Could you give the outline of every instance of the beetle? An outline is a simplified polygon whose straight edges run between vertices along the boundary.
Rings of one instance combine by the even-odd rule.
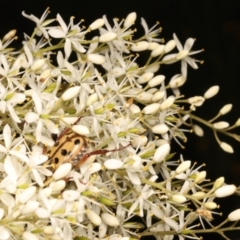
[[[49,155],[49,160],[44,165],[51,165],[54,171],[59,168],[62,164],[67,163],[72,163],[72,169],[75,169],[81,166],[90,156],[95,155],[100,155],[105,154],[109,152],[113,152],[122,150],[126,148],[132,144],[130,143],[127,145],[120,148],[109,150],[105,149],[101,149],[90,152],[88,152],[90,146],[88,138],[82,135],[76,133],[70,128],[65,128],[60,134],[57,138],[55,143],[53,147],[51,147],[47,152],[48,157]],[[74,125],[80,121],[81,117],[73,124]]]

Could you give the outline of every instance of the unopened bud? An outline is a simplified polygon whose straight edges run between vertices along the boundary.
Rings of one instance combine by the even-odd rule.
[[[107,32],[103,34],[99,37],[99,41],[102,42],[109,42],[113,40],[117,37],[117,34],[113,32]]]
[[[136,52],[143,51],[147,50],[149,46],[149,43],[146,41],[141,41],[139,42],[138,42],[134,44],[131,46],[131,50]]]
[[[108,213],[103,213],[102,212],[101,217],[103,221],[103,222],[112,227],[116,227],[119,226],[120,222],[119,222],[118,218],[117,218],[114,216]]]
[[[207,99],[208,99],[214,96],[218,93],[219,89],[219,86],[213,86],[207,90],[204,95],[204,98]]]
[[[205,134],[204,133],[203,129],[199,126],[195,124],[194,126],[193,124],[193,130],[196,135],[200,137],[201,137]]]
[[[104,19],[100,18],[96,20],[89,26],[90,31],[91,30],[94,30],[99,28],[103,26],[105,22]]]
[[[236,186],[232,184],[233,185],[225,185],[219,188],[215,191],[215,196],[219,198],[226,197],[232,195],[234,192],[235,194],[236,188]]]
[[[147,72],[145,73],[139,77],[140,78],[136,81],[140,84],[143,84],[148,82],[153,78],[154,74],[151,72]]]
[[[15,35],[17,31],[18,30],[14,29],[10,31],[3,37],[2,41],[3,39],[3,42],[13,38]]]
[[[154,161],[159,163],[160,162],[161,162],[166,158],[170,151],[170,146],[167,142],[166,144],[164,144],[159,147],[158,148],[155,153],[153,159]]]
[[[172,199],[173,201],[181,204],[182,203],[186,202],[187,200],[185,196],[178,194],[174,195],[173,194]]]
[[[225,181],[224,177],[219,177],[221,178],[216,179],[213,186],[214,189],[218,189],[218,188],[222,187]]]
[[[143,108],[143,110],[142,110],[144,114],[152,114],[158,111],[159,110],[161,105],[158,103],[154,103],[152,104],[151,104]]]
[[[99,65],[103,64],[106,60],[105,57],[99,54],[88,54],[87,58],[88,58],[89,61],[95,64]]]
[[[179,174],[183,172],[184,172],[189,169],[191,165],[191,161],[189,160],[187,161],[185,161],[180,164],[176,170],[176,173]]]
[[[164,45],[160,45],[154,49],[153,50],[151,53],[152,58],[153,57],[156,57],[163,53],[165,48],[165,46]]]
[[[229,125],[229,123],[224,121],[219,121],[221,122],[214,123],[213,126],[215,129],[223,129],[228,127]]]
[[[153,103],[154,102],[158,102],[159,100],[163,99],[163,98],[165,95],[165,91],[158,91],[155,93],[154,94],[152,98]]]
[[[228,144],[224,142],[222,142],[221,141],[220,146],[224,151],[229,153],[233,153],[234,151],[231,145]]]
[[[86,214],[88,218],[94,225],[99,226],[102,222],[102,221],[98,214],[92,210],[88,209],[86,212]]]
[[[175,97],[173,96],[169,96],[161,105],[161,110],[166,110],[166,109],[171,107],[175,100]]]
[[[54,173],[53,175],[53,179],[56,180],[62,179],[67,176],[70,172],[72,168],[72,164],[70,163],[65,163],[61,165],[60,165]]]
[[[224,115],[231,111],[232,107],[232,104],[227,104],[221,108],[219,112],[221,115]]]
[[[165,46],[164,52],[167,53],[174,49],[176,45],[176,44],[175,40],[170,40],[170,42],[169,40]]]
[[[214,202],[207,202],[204,204],[204,208],[205,207],[208,209],[212,210],[218,208],[218,205]]]
[[[237,209],[235,210],[228,215],[228,219],[231,221],[236,221],[240,220],[240,209]]]
[[[166,124],[157,124],[159,125],[154,125],[156,126],[152,127],[152,132],[158,134],[166,134],[164,133],[168,132],[169,129]]]
[[[161,84],[165,79],[165,76],[163,75],[158,75],[156,76],[149,81],[148,84],[149,87],[154,87]]]
[[[128,15],[126,18],[124,22],[124,28],[127,28],[134,24],[137,17],[137,16],[136,12],[133,12],[129,14]]]
[[[66,90],[62,95],[62,97],[63,101],[67,101],[73,98],[74,98],[79,94],[80,90],[80,86],[74,86],[76,87],[72,87]]]

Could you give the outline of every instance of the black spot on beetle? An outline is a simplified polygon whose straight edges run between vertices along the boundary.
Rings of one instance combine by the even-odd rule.
[[[66,156],[68,152],[67,151],[66,149],[62,149],[61,152],[62,155],[65,156]]]
[[[54,158],[54,163],[57,164],[58,164],[59,160],[59,158]]]
[[[51,150],[48,150],[47,153],[49,156],[51,154]]]
[[[77,138],[74,142],[75,145],[79,145],[80,144],[80,140],[78,139]]]

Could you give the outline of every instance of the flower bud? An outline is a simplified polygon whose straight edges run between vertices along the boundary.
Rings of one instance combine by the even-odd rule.
[[[3,42],[8,40],[12,38],[16,35],[17,30],[16,29],[12,29],[14,30],[10,30],[7,34],[5,34],[2,40]]]
[[[180,204],[186,202],[187,201],[186,197],[180,194],[175,194],[177,195],[173,195],[172,198],[173,201]]]
[[[219,121],[221,122],[217,122],[213,124],[213,127],[216,129],[223,129],[228,127],[229,125],[229,123],[224,121]]]
[[[166,124],[157,124],[159,125],[154,125],[156,126],[152,127],[152,132],[158,134],[166,134],[164,133],[168,132],[169,129]]]
[[[179,174],[183,172],[184,172],[189,169],[191,165],[191,161],[189,160],[187,161],[185,161],[180,164],[176,170],[176,173]]]
[[[90,31],[91,30],[94,30],[99,28],[103,26],[105,22],[104,19],[100,18],[96,20],[89,26]]]
[[[158,75],[156,76],[149,81],[148,84],[149,87],[154,87],[161,84],[165,79],[165,76],[163,75]]]
[[[222,115],[224,115],[231,111],[232,107],[232,104],[228,104],[224,105],[220,110],[219,113]]]
[[[218,189],[219,188],[223,186],[221,185],[223,185],[225,181],[224,177],[219,177],[221,178],[216,179],[213,186],[214,189]]]
[[[103,221],[104,222],[108,225],[112,227],[115,227],[119,226],[120,222],[119,222],[118,218],[117,218],[114,216],[108,213],[103,213],[102,212],[101,217]]]
[[[153,50],[160,46],[159,43],[155,42],[150,42],[149,45],[148,50]]]
[[[221,141],[220,146],[225,152],[232,153],[234,152],[233,148],[231,147],[232,146],[224,142],[222,142]]]
[[[182,86],[186,81],[186,78],[181,75],[179,77],[179,74],[174,76],[178,76],[174,78],[174,77],[170,80],[169,84],[171,88],[178,88]]]
[[[99,65],[103,64],[106,60],[105,57],[99,54],[88,54],[87,57],[89,61],[95,64]]]
[[[194,182],[199,184],[200,183],[205,180],[206,176],[206,171],[202,171],[198,173],[197,174],[197,175],[195,179],[194,178]]]
[[[149,102],[150,102],[152,98],[153,95],[151,93],[147,92],[143,92],[141,93],[136,96],[136,100],[140,101],[141,102],[146,102],[144,103]]]
[[[208,99],[214,96],[218,93],[219,89],[219,86],[213,86],[207,90],[204,95],[204,98],[207,99]]]
[[[159,147],[158,148],[155,153],[153,159],[154,161],[158,163],[163,161],[169,153],[170,151],[170,146],[167,142],[166,144],[164,144]]]
[[[175,40],[170,40],[170,42],[169,40],[165,46],[164,52],[167,53],[174,49],[176,45],[176,44]]]
[[[138,42],[134,44],[131,46],[131,50],[135,52],[144,51],[148,49],[149,45],[150,44],[146,41],[141,41],[139,42]]]
[[[204,202],[204,207],[206,207],[208,209],[212,210],[218,208],[218,205],[214,202],[206,202],[205,204]]]
[[[204,133],[203,129],[199,126],[195,124],[194,126],[193,124],[193,130],[196,135],[200,137],[201,137],[205,134]]]
[[[235,210],[228,215],[228,217],[229,221],[236,221],[240,220],[240,209],[237,209]]]
[[[233,185],[225,185],[219,188],[215,191],[215,196],[219,198],[226,197],[232,195],[234,192],[235,194],[236,188],[236,186],[232,184]]]
[[[204,102],[204,98],[200,96],[194,96],[196,97],[192,97],[188,99],[188,101],[189,103],[194,105],[197,106],[201,106],[203,103]]]
[[[129,107],[129,111],[130,110],[132,114],[136,114],[140,112],[142,110],[139,108],[140,107],[134,104],[133,104]]]
[[[192,198],[193,197],[197,199],[201,199],[205,197],[206,193],[202,192],[194,192],[196,193],[192,194]]]
[[[161,105],[158,103],[154,103],[152,104],[151,104],[143,108],[143,110],[142,110],[144,114],[151,114],[155,113],[159,110]]]
[[[164,95],[165,97],[165,92],[163,91],[158,91],[154,93],[152,99],[153,102],[157,102],[162,99],[163,99]]]
[[[124,164],[121,160],[117,159],[109,159],[104,162],[104,166],[108,169],[114,170],[112,169],[118,169],[122,168]]]
[[[59,181],[55,181],[51,182],[49,186],[52,191],[53,194],[57,194],[61,192],[66,186],[66,181],[62,180],[57,180]]]
[[[76,86],[72,87],[66,90],[62,95],[62,97],[63,101],[67,101],[73,98],[74,98],[79,94],[80,90],[80,86]]]
[[[45,63],[45,59],[39,59],[37,60],[32,64],[31,69],[32,71],[36,71],[42,68]]]
[[[61,165],[60,165],[54,173],[53,175],[53,179],[56,180],[62,179],[67,176],[70,172],[72,168],[72,164],[70,163],[65,163]]]
[[[93,93],[93,94],[89,96],[86,102],[86,105],[89,106],[93,104],[98,100],[98,96],[97,93]]]
[[[234,125],[236,126],[240,126],[240,118],[238,118],[238,119]]]
[[[166,109],[171,107],[175,100],[175,97],[173,96],[169,96],[161,105],[161,110],[166,110]]]
[[[127,28],[134,24],[137,17],[137,16],[136,12],[133,12],[129,14],[128,15],[126,18],[124,22],[124,28]]]
[[[156,57],[163,53],[165,48],[165,46],[164,45],[160,45],[154,49],[153,50],[151,53],[152,58],[153,57]]]
[[[113,40],[116,39],[117,35],[116,33],[112,32],[107,32],[103,34],[99,37],[99,42],[108,42]]]
[[[86,135],[90,133],[90,132],[87,126],[81,125],[74,125],[73,127],[72,125],[72,130],[76,133],[80,135]]]
[[[86,214],[89,219],[94,225],[99,226],[102,222],[102,221],[98,214],[96,213],[92,210],[88,209],[86,212]]]
[[[155,75],[151,72],[147,72],[145,73],[139,77],[137,81],[139,84],[143,84],[149,82],[149,79],[150,81],[153,77]]]

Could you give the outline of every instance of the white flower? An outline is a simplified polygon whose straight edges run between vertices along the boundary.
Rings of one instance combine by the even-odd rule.
[[[16,93],[13,91],[8,92],[6,88],[0,83],[0,112],[4,114],[8,111],[9,112],[12,119],[17,122],[20,123],[21,121],[17,115],[17,114],[14,108],[15,105],[20,104],[25,101],[25,95],[21,93]]]
[[[44,132],[43,128],[44,126],[45,125],[50,132],[56,134],[60,133],[59,132],[59,130],[56,125],[56,124],[51,121],[53,120],[42,118],[40,117],[46,115],[51,111],[51,110],[53,106],[52,104],[47,106],[44,106],[43,103],[41,96],[34,91],[32,93],[32,99],[35,105],[35,111],[37,112],[29,112],[25,115],[25,119],[27,123],[31,123],[36,124],[36,128],[35,132],[36,134],[36,138],[37,142],[41,142],[41,138]]]
[[[138,186],[137,185],[136,189],[138,192],[138,197],[135,196],[133,200],[133,203],[128,212],[128,216],[131,216],[136,208],[139,207],[139,213],[138,215],[142,217],[143,215],[143,210],[145,205],[145,201],[148,202],[149,197],[156,193],[154,191],[149,185],[146,184],[144,187]],[[154,182],[158,177],[156,176],[152,176],[149,180]]]
[[[44,183],[43,182],[43,176],[51,176],[52,174],[53,173],[44,166],[43,167],[43,163],[47,161],[48,157],[46,155],[42,155],[42,149],[35,146],[34,148],[33,146],[32,152],[29,157],[29,161],[26,162],[32,175],[34,180],[36,181],[39,186],[43,187]]]
[[[25,14],[24,10],[22,13],[22,15],[25,17],[35,22],[37,26],[38,30],[37,34],[38,34],[40,37],[42,33],[46,39],[49,39],[49,37],[46,29],[44,28],[52,22],[56,20],[52,19],[50,19],[45,21],[45,19],[47,16],[49,12],[49,9],[47,8],[40,19],[39,19],[33,15],[32,14],[30,15]]]
[[[195,62],[197,61],[188,56],[190,56],[196,54],[202,51],[202,50],[195,51],[191,52],[191,49],[193,45],[195,40],[192,38],[188,38],[185,43],[183,47],[176,35],[174,32],[173,37],[179,51],[179,53],[175,54],[166,55],[163,59],[163,61],[170,61],[170,63],[180,60],[181,60],[181,72],[184,78],[185,77],[186,79],[187,75],[187,62],[192,68],[196,69],[198,68],[197,64]]]
[[[52,28],[48,31],[49,35],[55,38],[65,38],[65,42],[64,49],[66,57],[67,60],[72,51],[72,47],[73,45],[75,49],[81,53],[83,53],[86,51],[82,45],[80,44],[80,40],[82,40],[84,35],[84,33],[81,33],[81,29],[76,25],[73,25],[73,18],[71,18],[71,25],[69,26],[67,26],[60,15],[61,14],[57,14],[57,19],[61,27],[61,29],[57,28]]]

